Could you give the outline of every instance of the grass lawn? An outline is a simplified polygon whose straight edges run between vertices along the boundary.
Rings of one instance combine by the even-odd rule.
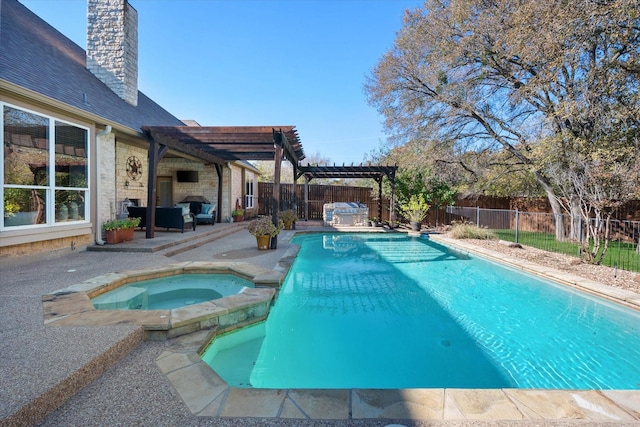
[[[518,243],[540,249],[569,255],[579,257],[579,247],[577,243],[557,241],[555,235],[546,233],[520,231],[518,234]],[[601,264],[606,266],[619,268],[624,270],[640,272],[640,255],[636,250],[636,246],[626,242],[611,241],[604,259]],[[499,239],[515,242],[515,230],[510,230],[502,229],[500,230],[492,230]]]

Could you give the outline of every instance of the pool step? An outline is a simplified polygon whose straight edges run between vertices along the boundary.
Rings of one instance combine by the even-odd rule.
[[[402,251],[398,251],[397,245],[386,242],[369,241],[366,245],[373,250],[389,263],[405,263],[422,262],[449,259],[455,259],[454,255],[442,251],[436,248],[432,248],[420,242],[412,241],[404,243],[402,247]]]

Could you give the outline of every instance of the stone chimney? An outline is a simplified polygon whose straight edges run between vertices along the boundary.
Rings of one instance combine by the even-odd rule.
[[[138,100],[138,37],[137,30],[138,24],[137,11],[125,0],[88,0],[86,64],[89,70],[119,96],[128,103],[137,106]]]

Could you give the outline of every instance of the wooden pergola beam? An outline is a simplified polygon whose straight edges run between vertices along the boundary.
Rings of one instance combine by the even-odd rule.
[[[391,226],[394,226],[395,216],[395,175],[398,169],[397,165],[390,166],[374,165],[352,165],[332,166],[309,165],[305,166],[298,166],[298,171],[295,175],[296,179],[304,175],[305,179],[305,219],[308,214],[308,184],[311,179],[316,178],[367,178],[376,180],[379,189],[378,214],[379,218],[382,219],[382,180],[385,176],[391,181],[390,220]]]
[[[293,164],[295,174],[298,163],[305,157],[297,132],[293,126],[272,127],[268,126],[218,127],[178,126],[145,126],[141,128],[149,141],[149,179],[147,203],[147,238],[153,238],[155,218],[157,164],[169,148],[189,155],[214,165],[218,176],[218,206],[221,206],[223,166],[225,162],[239,160],[275,160],[278,172],[283,156]],[[274,190],[278,206],[280,202],[279,173]],[[221,222],[221,209],[217,209],[217,221]],[[275,206],[273,222],[277,223],[277,208]],[[277,238],[272,240],[272,247],[277,247]]]

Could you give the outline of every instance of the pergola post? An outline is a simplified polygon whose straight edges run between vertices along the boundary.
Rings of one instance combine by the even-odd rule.
[[[156,185],[157,167],[158,163],[167,152],[168,148],[165,146],[158,144],[152,136],[148,134],[149,146],[148,156],[149,158],[148,183],[147,202],[145,236],[147,238],[154,238],[155,226],[155,213],[157,193]]]
[[[274,181],[272,199],[272,221],[274,225],[279,226],[278,216],[280,197],[280,185],[281,165],[283,154],[283,147],[276,145],[274,148],[275,152],[274,159]],[[271,249],[277,249],[277,235],[271,238]]]
[[[396,217],[395,212],[395,178],[393,178],[389,181],[391,181],[391,187],[390,208],[390,227],[393,228],[395,227],[395,221]]]
[[[378,221],[382,222],[382,176],[381,176],[375,180],[378,182]]]
[[[292,162],[293,170],[293,185],[292,204],[291,208],[297,218],[297,211],[298,213],[297,206],[297,182],[296,184],[297,179],[297,175],[296,164]],[[295,220],[292,224],[292,229],[295,230],[296,226]]]
[[[304,215],[305,221],[309,221],[308,215],[309,217],[309,183],[310,179],[305,175],[304,177],[305,181],[304,186]]]
[[[222,208],[221,210],[223,194],[222,188],[223,180],[223,166],[214,162],[214,166],[218,177],[217,200],[216,214],[217,218],[216,217],[216,222],[221,223],[222,221]]]

